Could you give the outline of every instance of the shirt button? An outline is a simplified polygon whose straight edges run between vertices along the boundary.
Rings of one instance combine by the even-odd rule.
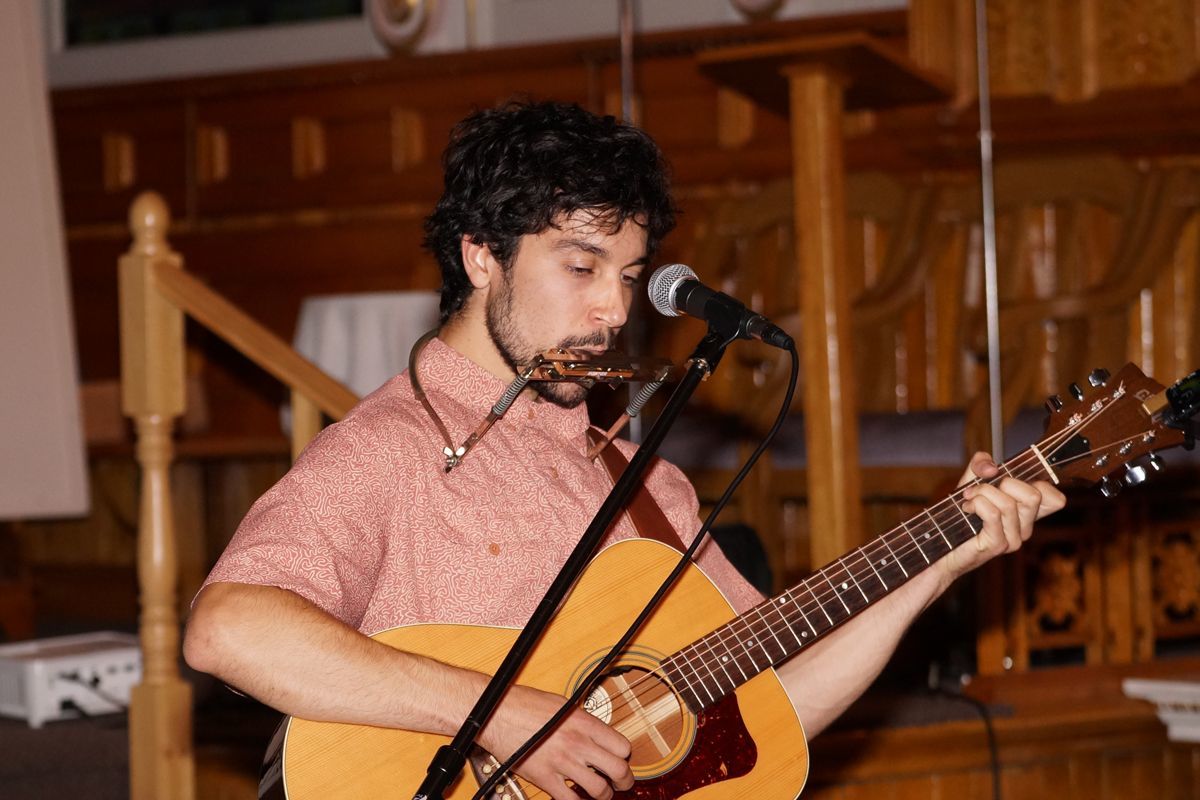
[[[548,472],[549,476],[553,479],[559,479],[559,473],[557,469],[553,467],[549,467]]]
[[[493,555],[499,555],[501,549],[498,544],[493,542],[488,545],[488,551]]]
[[[532,406],[528,408],[527,413],[528,418],[532,420],[535,418],[535,411]]]

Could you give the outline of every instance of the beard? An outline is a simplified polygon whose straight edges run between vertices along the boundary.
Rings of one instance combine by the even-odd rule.
[[[551,348],[571,349],[594,347],[611,347],[612,335],[601,331],[584,336],[571,337],[543,347],[536,347],[524,339],[514,318],[512,287],[506,274],[498,290],[492,294],[486,308],[486,326],[491,340],[509,367],[515,372],[531,363],[537,355]],[[558,382],[536,381],[528,384],[538,395],[547,401],[566,409],[577,408],[585,399],[590,387],[572,382]]]

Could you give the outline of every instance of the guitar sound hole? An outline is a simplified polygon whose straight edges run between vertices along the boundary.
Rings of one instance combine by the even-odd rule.
[[[613,727],[631,742],[632,750],[630,762],[634,775],[640,778],[660,774],[674,766],[686,753],[695,734],[695,721],[668,684],[658,675],[640,667],[627,667],[609,674],[585,700],[584,709]]]

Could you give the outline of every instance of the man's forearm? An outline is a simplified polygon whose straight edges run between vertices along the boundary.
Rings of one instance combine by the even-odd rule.
[[[456,668],[373,641],[292,592],[274,587],[219,583],[208,586],[196,601],[185,638],[184,653],[189,664],[285,713],[311,719],[395,727],[452,734],[482,690],[486,678],[480,674]]]
[[[807,737],[811,739],[823,730],[869,687],[885,666],[904,633],[919,614],[943,592],[946,583],[937,566],[923,572],[808,650],[802,651],[776,670],[794,704]]]

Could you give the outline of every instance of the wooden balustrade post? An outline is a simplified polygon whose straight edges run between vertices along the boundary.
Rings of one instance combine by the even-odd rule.
[[[119,262],[122,405],[124,413],[135,421],[137,434],[136,454],[142,473],[137,555],[141,611],[142,680],[132,691],[129,720],[131,797],[135,800],[191,800],[195,795],[191,729],[192,698],[190,686],[182,680],[178,665],[180,641],[177,601],[177,560],[169,477],[173,453],[171,437],[174,420],[184,412],[184,329],[182,312],[158,292],[154,276],[155,265],[165,263],[180,269],[182,259],[170,250],[166,238],[170,215],[161,196],[144,192],[134,202],[129,216],[134,242]]]
[[[303,391],[293,388],[291,392],[291,442],[292,460],[295,461],[303,450],[322,428],[322,417],[320,409]]]

